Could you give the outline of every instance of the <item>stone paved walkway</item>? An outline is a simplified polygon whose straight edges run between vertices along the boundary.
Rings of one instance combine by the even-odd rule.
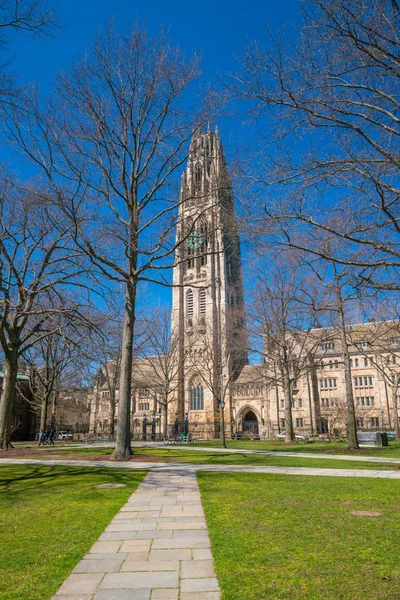
[[[151,470],[138,488],[63,584],[52,600],[220,600],[220,593],[218,583],[214,570],[209,538],[196,478],[196,471],[251,473],[266,473],[296,475],[400,479],[400,471],[378,471],[358,469],[331,469],[300,467],[253,466],[123,462],[68,460],[0,459],[0,464],[59,465]]]
[[[194,469],[188,470],[169,469],[168,471],[153,471],[149,473],[128,501],[114,518],[80,563],[75,568],[56,594],[52,600],[178,600],[220,600],[218,581],[215,575],[207,529]]]
[[[172,450],[182,450],[215,453],[240,454],[289,457],[312,459],[342,460],[347,461],[381,463],[400,463],[400,458],[371,456],[347,454],[335,454],[300,452],[258,450],[231,448],[227,448],[207,446],[198,446],[190,444],[182,445],[178,444],[174,445],[166,445],[162,442],[133,442],[131,447],[140,448],[164,448]],[[73,450],[83,448],[115,448],[115,443],[111,442],[101,443],[61,445],[58,443],[57,448]],[[51,446],[43,446],[40,451],[51,451],[55,448]]]

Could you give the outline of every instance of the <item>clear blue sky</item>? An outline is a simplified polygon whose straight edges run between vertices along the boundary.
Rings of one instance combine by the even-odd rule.
[[[210,79],[217,73],[221,73],[234,68],[235,58],[248,40],[262,37],[267,26],[274,30],[283,24],[289,26],[298,18],[299,6],[297,0],[247,0],[246,2],[222,0],[208,0],[196,3],[172,0],[166,1],[157,0],[140,2],[124,0],[58,0],[58,12],[63,30],[59,31],[56,39],[46,42],[19,37],[14,49],[17,55],[15,65],[19,73],[27,80],[36,78],[45,83],[51,81],[52,74],[82,54],[93,32],[109,18],[114,16],[119,27],[125,27],[137,19],[146,24],[150,32],[155,32],[159,26],[170,27],[173,41],[188,50],[195,49],[204,53],[204,72]]]
[[[293,25],[299,17],[299,0],[248,0],[244,2],[236,0],[207,0],[197,3],[172,0],[167,1],[157,0],[142,2],[123,0],[59,0],[57,11],[62,28],[52,40],[38,40],[20,36],[8,47],[14,56],[12,68],[25,83],[36,79],[44,92],[50,87],[54,73],[68,66],[71,61],[82,56],[92,35],[111,17],[115,17],[117,26],[121,28],[128,27],[133,21],[138,20],[146,25],[150,33],[154,33],[160,26],[170,28],[171,40],[188,51],[195,50],[203,54],[203,81],[213,81],[219,75],[236,70],[236,60],[249,40],[264,38],[267,28],[275,30],[284,24],[289,35],[297,30]],[[226,155],[233,155],[239,144],[252,142],[246,134],[246,128],[235,118],[219,124]],[[171,295],[169,289],[152,287],[151,292],[154,302],[167,300]]]

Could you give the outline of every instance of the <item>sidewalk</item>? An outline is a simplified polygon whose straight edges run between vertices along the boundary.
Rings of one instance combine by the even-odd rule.
[[[218,581],[215,575],[206,523],[201,503],[195,472],[176,468],[167,472],[153,471],[149,473],[125,505],[117,514],[91,549],[78,564],[53,598],[53,600],[178,600],[220,600]]]
[[[162,442],[133,442],[131,447],[138,448],[164,448],[172,450],[180,450],[197,451],[213,453],[242,454],[286,457],[335,460],[378,463],[387,463],[400,464],[400,458],[390,457],[356,456],[358,455],[313,453],[282,451],[274,451],[228,448],[205,446],[198,446],[190,444],[181,445],[179,444],[167,446]],[[106,442],[104,443],[66,445],[57,445],[57,448],[73,450],[81,448],[91,449],[98,448],[115,448],[115,442]],[[41,451],[51,450],[55,447],[49,446],[44,446]]]
[[[135,462],[92,461],[78,460],[54,460],[24,459],[0,459],[0,465],[24,464],[41,465],[45,465],[81,467],[101,467],[123,469],[150,470],[155,473],[167,472],[173,472],[183,474],[193,474],[197,471],[219,472],[252,473],[261,473],[295,475],[324,476],[347,477],[359,477],[391,479],[400,479],[400,470],[383,470],[379,471],[358,469],[335,469],[304,467],[253,466],[247,465],[216,465],[185,463]]]

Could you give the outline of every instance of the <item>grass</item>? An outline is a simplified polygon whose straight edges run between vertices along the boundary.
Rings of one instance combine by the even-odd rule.
[[[286,457],[255,454],[214,453],[209,451],[162,448],[136,448],[135,453],[141,455],[142,460],[151,462],[153,460],[169,463],[188,463],[220,465],[265,466],[300,467],[323,468],[383,470],[396,470],[400,468],[400,464],[391,464],[389,459],[387,463],[373,463],[334,459],[324,459],[323,454],[320,459],[297,457]],[[114,448],[77,448],[73,450],[58,448],[52,450],[42,450],[41,455],[44,459],[67,458],[93,459],[95,457],[105,457],[112,454]]]
[[[244,474],[225,474],[199,473],[198,479],[211,540],[217,575],[223,591],[221,600],[266,600],[270,599],[311,600],[400,600],[400,568],[397,549],[400,542],[400,482],[385,480]],[[371,510],[381,512],[380,517],[355,517],[350,514],[350,510]]]
[[[133,492],[146,474],[142,471],[126,471],[112,469],[51,466],[0,466],[0,599],[5,600],[49,600],[73,568],[98,537],[115,514]],[[94,489],[94,485],[99,483],[125,483],[128,487],[116,489]]]
[[[237,441],[233,440],[227,440],[227,446],[232,449],[253,450],[258,450],[272,452],[317,453],[354,455],[361,456],[378,456],[392,458],[400,458],[400,442],[391,441],[388,447],[364,447],[357,450],[348,450],[346,440],[329,442],[316,440],[297,441],[293,444],[287,446],[283,440],[267,440],[263,441],[241,440]],[[192,445],[207,447],[213,447],[220,448],[222,443],[218,440],[197,442]],[[21,442],[16,444],[16,447],[25,448],[37,448],[37,442]],[[58,442],[59,445],[67,445],[72,448],[79,447],[79,443],[67,442]]]
[[[400,442],[391,441],[387,447],[364,447],[357,450],[348,450],[346,441],[332,441],[334,442],[306,440],[308,441],[296,441],[294,444],[286,445],[284,441],[277,440],[255,441],[242,440],[238,441],[227,441],[228,448],[246,450],[262,450],[272,452],[324,453],[329,454],[339,454],[363,456],[377,456],[393,458],[400,458]],[[209,447],[221,447],[221,442],[217,441],[208,441],[206,442],[199,442],[195,445]]]

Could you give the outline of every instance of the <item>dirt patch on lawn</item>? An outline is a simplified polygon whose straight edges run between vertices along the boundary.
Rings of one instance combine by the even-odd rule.
[[[377,517],[382,515],[382,513],[381,512],[373,511],[361,510],[357,510],[359,511],[350,511],[350,514],[354,516],[358,516]]]

